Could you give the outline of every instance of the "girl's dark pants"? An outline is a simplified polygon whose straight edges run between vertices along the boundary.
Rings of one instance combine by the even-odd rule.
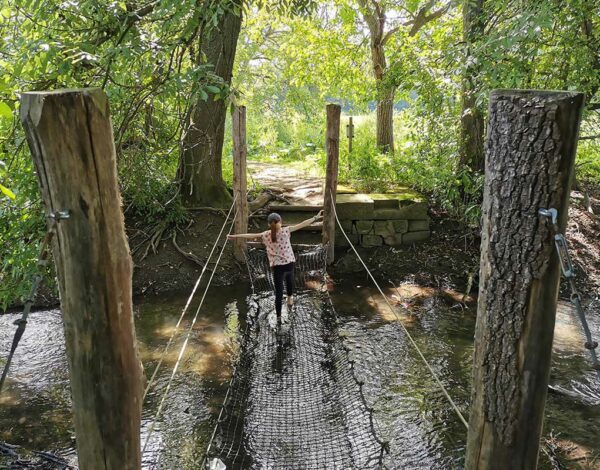
[[[284,265],[277,265],[273,267],[273,273],[275,289],[275,304],[277,317],[280,318],[282,309],[283,293],[284,281],[285,281],[287,293],[288,296],[293,295],[294,281],[294,263],[292,262]]]

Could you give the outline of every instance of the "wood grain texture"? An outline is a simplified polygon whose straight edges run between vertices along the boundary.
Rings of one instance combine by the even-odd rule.
[[[132,265],[126,237],[117,180],[115,150],[108,101],[103,91],[99,89],[23,93],[21,100],[21,117],[34,161],[47,213],[66,209],[70,211],[70,218],[58,222],[53,245],[53,253],[57,268],[69,366],[79,464],[81,469],[140,469],[140,425],[142,401],[142,367],[137,353],[132,311],[131,287]]]
[[[336,198],[338,178],[340,118],[341,112],[341,106],[333,104],[328,104],[326,108],[327,117],[326,144],[327,159],[326,178],[324,193],[324,212],[322,236],[322,244],[329,243],[327,258],[328,265],[334,262],[334,250],[335,230],[336,222],[333,208],[336,202]]]
[[[246,233],[248,230],[248,216],[247,187],[247,156],[246,133],[246,109],[243,105],[233,108],[232,122],[233,134],[233,160],[234,168],[233,177],[234,195],[236,202],[235,233]],[[235,239],[233,242],[234,255],[237,260],[241,262],[245,262],[246,239]]]
[[[546,219],[538,215],[539,209],[553,207],[559,210],[559,229],[565,230],[583,96],[579,93],[497,90],[492,93],[490,100],[488,133],[486,145],[486,177],[484,194],[479,296],[475,341],[472,406],[470,417],[466,469],[536,469],[550,367],[551,351],[560,274],[558,258],[555,251],[551,226]]]

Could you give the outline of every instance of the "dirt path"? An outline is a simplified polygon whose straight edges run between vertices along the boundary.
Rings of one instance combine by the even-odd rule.
[[[317,175],[317,170],[310,171],[290,165],[280,165],[268,163],[248,161],[248,169],[250,176],[249,181],[250,185],[254,183],[266,188],[270,188],[281,192],[281,195],[292,204],[307,205],[316,205],[323,204],[323,192],[324,178]]]

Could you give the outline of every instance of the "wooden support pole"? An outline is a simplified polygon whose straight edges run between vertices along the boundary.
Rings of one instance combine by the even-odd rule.
[[[233,140],[233,160],[234,168],[233,175],[234,197],[236,197],[236,202],[235,233],[246,233],[248,229],[248,204],[246,195],[247,191],[247,169],[246,122],[246,110],[245,106],[234,106],[232,116]],[[242,239],[235,239],[233,246],[235,258],[241,262],[245,262],[246,240]]]
[[[21,99],[21,118],[34,161],[43,199],[48,215],[67,210],[70,218],[57,220],[53,247],[53,253],[57,269],[69,367],[79,467],[83,470],[140,469],[140,426],[142,402],[142,368],[137,351],[132,309],[132,265],[126,236],[117,179],[115,150],[107,97],[101,89],[82,89],[24,93]]]
[[[469,426],[466,466],[467,470],[508,469],[536,469],[549,374],[560,270],[554,243],[551,221],[539,215],[539,209],[557,208],[559,217],[558,230],[565,231],[578,132],[584,97],[579,93],[506,90],[496,90],[490,96],[486,160],[478,309],[475,339],[472,404]]]
[[[351,171],[351,155],[353,147],[354,129],[353,118],[351,115],[349,118],[349,122],[347,126],[348,149],[348,171]]]
[[[327,257],[328,264],[333,263],[334,259],[335,228],[336,224],[335,215],[333,209],[336,202],[336,197],[338,177],[340,119],[341,111],[341,106],[329,103],[326,107],[327,119],[326,142],[327,159],[326,178],[324,193],[324,213],[322,235],[322,243],[325,244],[329,242]]]

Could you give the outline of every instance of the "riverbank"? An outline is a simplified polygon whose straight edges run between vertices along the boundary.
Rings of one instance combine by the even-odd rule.
[[[248,281],[246,266],[234,259],[231,245],[226,245],[225,233],[229,230],[228,224],[213,249],[225,219],[225,212],[217,210],[198,210],[190,212],[190,221],[187,227],[165,232],[153,244],[149,244],[152,237],[142,229],[141,221],[125,220],[133,261],[133,296],[159,296],[168,293],[184,293],[190,291],[208,261],[204,280],[213,275],[212,284],[216,286],[226,286]],[[422,286],[438,288],[444,286],[464,294],[477,295],[480,237],[477,229],[467,227],[448,218],[447,214],[432,206],[429,211],[431,222],[431,239],[405,246],[393,247],[359,248],[359,253],[382,282],[398,283],[410,279]],[[600,188],[588,188],[588,193],[572,191],[567,232],[572,260],[577,274],[576,282],[583,296],[591,303],[598,300],[600,289]],[[334,278],[362,271],[362,267],[350,248],[336,248],[336,263],[329,270]],[[284,186],[271,189],[292,200],[298,194],[309,199],[318,188],[309,191],[299,183],[304,175],[296,175],[298,185],[294,183],[294,176],[287,175]],[[58,298],[55,292],[42,288],[36,299],[35,308],[48,308],[58,305]],[[561,286],[561,298],[568,299],[569,293],[564,282]],[[254,219],[249,227],[249,231],[260,231],[261,227]],[[23,304],[15,302],[10,310],[21,309]],[[215,263],[222,250],[221,259],[215,270]],[[259,180],[264,176],[259,173],[254,176]]]

